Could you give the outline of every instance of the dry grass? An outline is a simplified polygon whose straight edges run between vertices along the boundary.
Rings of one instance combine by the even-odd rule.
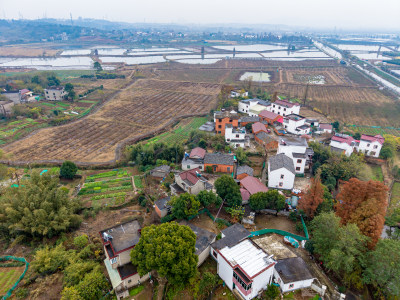
[[[5,56],[26,57],[45,56],[47,57],[54,56],[61,50],[46,49],[38,47],[34,47],[12,46],[2,46],[4,47],[0,47],[0,56]]]

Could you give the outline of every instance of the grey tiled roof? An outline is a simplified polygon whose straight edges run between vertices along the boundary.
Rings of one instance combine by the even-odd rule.
[[[237,175],[243,174],[245,173],[251,176],[253,176],[253,174],[254,170],[250,167],[246,165],[242,165],[244,166],[239,166],[237,169]]]
[[[219,165],[217,164],[224,165],[233,165],[234,163],[234,156],[229,154],[215,153],[206,153],[204,159],[204,164],[214,164]]]
[[[284,141],[286,145],[291,146],[303,146],[307,147],[308,146],[307,141],[305,138],[299,137],[282,137],[281,136],[280,141]]]
[[[260,118],[257,116],[242,116],[239,120],[239,122],[258,122]]]
[[[196,234],[196,242],[195,247],[196,251],[196,255],[200,255],[214,240],[216,238],[216,234],[205,229],[196,226],[188,222],[184,221],[179,224],[185,225],[190,227],[192,231]]]
[[[271,157],[269,160],[269,167],[270,171],[273,171],[281,168],[285,168],[294,174],[295,174],[294,163],[293,165],[293,160],[284,154],[282,153],[276,155]]]
[[[308,280],[314,278],[308,269],[306,264],[301,257],[296,257],[292,258],[288,258],[280,260],[276,263],[275,268],[278,273],[285,284],[294,282],[299,281]]]
[[[225,236],[221,239],[217,241],[210,245],[215,249],[219,249],[218,250],[222,249],[226,247],[231,247],[235,245],[242,240],[246,238],[250,235],[250,232],[246,229],[241,224],[237,223],[223,230],[222,231],[222,232]]]

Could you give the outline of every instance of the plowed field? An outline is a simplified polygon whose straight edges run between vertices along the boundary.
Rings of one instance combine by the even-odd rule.
[[[122,90],[115,96],[96,113],[76,122],[62,126],[43,129],[21,140],[15,142],[4,147],[5,152],[11,154],[11,160],[22,162],[60,162],[66,160],[70,160],[80,163],[105,163],[114,160],[119,152],[120,146],[128,142],[132,142],[158,131],[185,116],[190,116],[206,114],[216,104],[216,96],[219,92],[220,88],[219,84],[167,81],[148,79],[141,79]]]

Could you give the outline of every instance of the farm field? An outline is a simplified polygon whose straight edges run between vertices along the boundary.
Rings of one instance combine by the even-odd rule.
[[[391,200],[389,208],[389,212],[393,211],[396,208],[400,207],[400,182],[395,182],[392,188],[392,193]]]
[[[189,138],[190,132],[197,129],[207,121],[207,117],[202,117],[198,118],[194,118],[181,121],[181,122],[170,131],[164,133],[148,140],[147,144],[149,144],[157,142],[161,142],[169,144],[179,143]]]
[[[5,152],[14,154],[12,159],[23,162],[33,161],[40,162],[61,162],[68,159],[80,163],[106,163],[114,160],[120,144],[132,143],[149,135],[156,133],[173,124],[180,118],[206,114],[216,105],[216,96],[221,88],[218,84],[206,83],[163,81],[151,79],[140,79],[120,91],[96,113],[85,118],[69,124],[52,128],[45,128],[25,138],[4,147]]]
[[[384,136],[382,135],[388,134],[396,136],[400,136],[400,128],[396,129],[397,128],[382,128],[363,126],[356,126],[348,125],[347,127],[352,130],[352,131],[361,133],[362,134],[375,135],[379,135],[377,134]]]
[[[131,174],[126,170],[121,170],[115,169],[115,170],[89,175],[86,177],[85,182],[78,195],[86,207],[98,207],[117,206],[123,204],[126,200],[128,195],[130,195],[133,191]]]
[[[25,267],[0,267],[0,296],[3,296],[14,284],[16,282],[23,272]]]

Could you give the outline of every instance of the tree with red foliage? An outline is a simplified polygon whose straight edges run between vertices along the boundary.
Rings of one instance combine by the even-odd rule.
[[[311,186],[309,190],[308,190],[303,198],[299,203],[299,209],[304,211],[307,216],[308,217],[312,219],[318,207],[324,200],[324,190],[320,177],[320,172],[318,172],[315,177],[311,180]]]
[[[352,223],[357,225],[361,232],[361,233],[370,238],[368,246],[372,250],[378,241],[383,230],[387,205],[387,193],[388,189],[382,182],[376,181],[361,181],[355,178],[352,178],[342,186],[340,193],[337,195],[336,213],[341,219],[341,223],[344,224]]]

